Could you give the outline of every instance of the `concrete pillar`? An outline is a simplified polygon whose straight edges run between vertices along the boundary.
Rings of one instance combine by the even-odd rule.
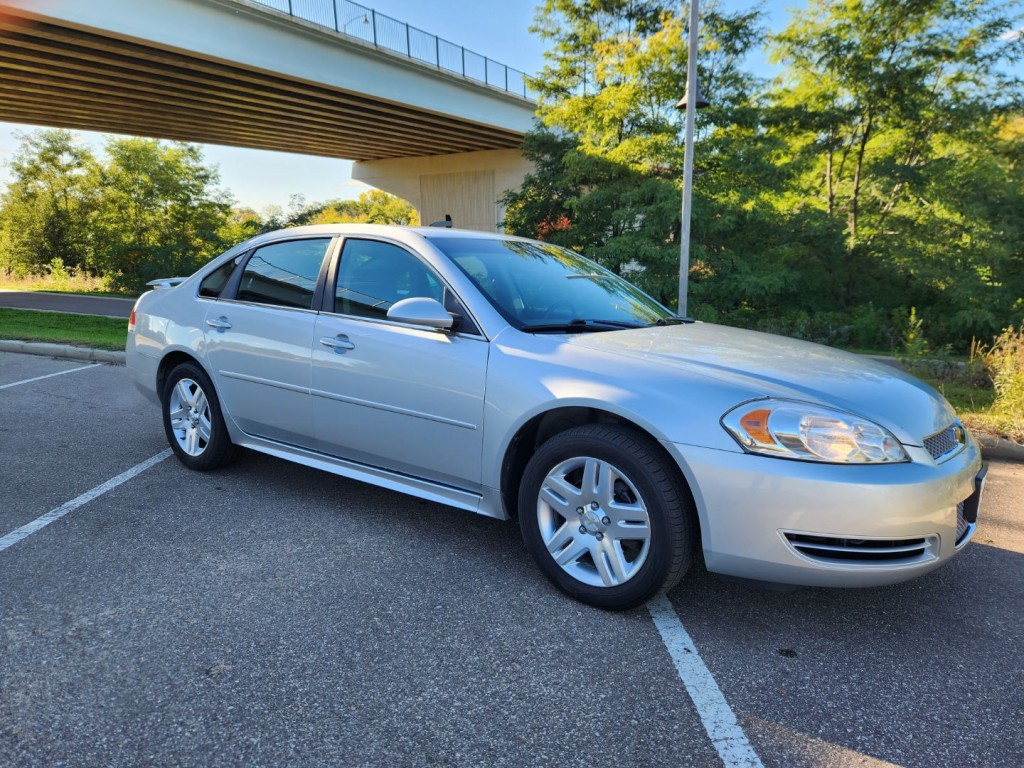
[[[485,231],[498,231],[504,218],[504,208],[498,200],[506,191],[518,189],[532,166],[518,150],[496,150],[456,154],[355,162],[352,174],[353,178],[407,200],[418,210],[423,224],[441,220],[448,214],[452,216],[455,227]]]

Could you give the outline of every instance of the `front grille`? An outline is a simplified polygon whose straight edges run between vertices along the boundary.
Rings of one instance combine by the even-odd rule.
[[[903,564],[922,561],[935,558],[937,538],[932,536],[902,539],[858,539],[822,536],[785,532],[785,537],[791,546],[800,554],[815,560],[828,563],[861,564]]]
[[[972,525],[966,518],[964,512],[965,502],[960,502],[957,506],[957,523],[956,546],[961,545],[971,531]]]
[[[966,441],[966,435],[962,427],[958,424],[954,424],[924,439],[923,443],[925,448],[935,461],[939,461],[950,457],[964,446]]]

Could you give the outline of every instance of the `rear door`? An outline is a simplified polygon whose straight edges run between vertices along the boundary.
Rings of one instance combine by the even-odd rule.
[[[311,347],[316,322],[315,299],[319,301],[321,277],[332,242],[330,237],[286,240],[258,247],[248,258],[239,276],[225,289],[226,296],[210,303],[205,320],[207,355],[224,409],[247,434],[303,447],[315,447],[310,399]]]

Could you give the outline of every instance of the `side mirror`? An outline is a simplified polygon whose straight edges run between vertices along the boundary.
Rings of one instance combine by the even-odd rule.
[[[387,313],[387,318],[393,321],[440,330],[450,330],[454,322],[452,317],[440,302],[432,298],[422,297],[415,297],[401,300],[390,307]]]

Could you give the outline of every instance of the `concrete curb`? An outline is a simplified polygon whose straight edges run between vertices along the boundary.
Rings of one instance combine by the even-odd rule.
[[[125,353],[121,352],[95,349],[48,343],[0,340],[0,352],[10,352],[39,355],[57,358],[125,365]],[[1024,446],[1003,438],[981,435],[976,435],[985,458],[1020,462],[1024,462]]]
[[[125,352],[104,350],[49,343],[8,340],[0,340],[0,352],[8,352],[37,355],[63,359],[76,360],[125,365]]]
[[[1024,446],[1004,438],[981,435],[974,435],[981,446],[983,457],[987,459],[994,459],[1024,463]]]

